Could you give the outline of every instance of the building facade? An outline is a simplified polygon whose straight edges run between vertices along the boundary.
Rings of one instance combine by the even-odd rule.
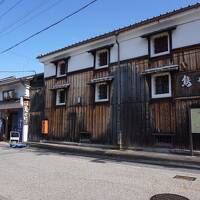
[[[20,140],[24,142],[26,142],[28,138],[28,134],[29,112],[29,103],[30,91],[29,93],[30,87],[30,79],[33,77],[14,78],[16,77],[7,77],[9,78],[1,79],[0,82],[0,136],[1,140],[9,141],[10,137],[10,132],[13,131],[17,131],[20,135]]]
[[[154,145],[163,146],[171,148],[180,148],[184,149],[189,147],[189,119],[188,110],[192,107],[200,107],[200,102],[200,4],[190,6],[143,21],[72,45],[37,57],[44,65],[45,91],[45,101],[44,118],[48,120],[49,124],[49,128],[48,139],[73,141],[77,142],[86,140],[96,143],[116,145],[120,144],[126,147],[131,146],[150,146]],[[195,135],[195,148],[200,150],[200,138],[198,134]]]

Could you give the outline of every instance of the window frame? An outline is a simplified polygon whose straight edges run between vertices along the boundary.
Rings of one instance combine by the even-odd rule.
[[[100,49],[102,50],[97,50],[95,53],[95,69],[99,69],[106,68],[109,66],[110,59],[109,56],[110,58],[110,53],[109,49]],[[107,64],[105,65],[100,66],[99,63],[99,54],[104,52],[107,52]]]
[[[56,69],[56,77],[59,77],[57,78],[62,77],[66,76],[68,68],[67,64],[68,66],[68,62],[67,62],[63,60],[61,62],[60,60],[57,64]],[[65,64],[65,73],[64,74],[60,74],[60,69],[62,64]]]
[[[151,77],[151,98],[153,99],[160,98],[164,98],[171,97],[172,95],[172,81],[171,74],[169,72],[165,72],[165,73],[152,74]],[[169,79],[168,83],[169,91],[168,93],[156,94],[156,81],[155,83],[156,77],[164,76],[168,75],[168,81]]]
[[[62,106],[66,105],[66,90],[61,88],[62,89],[56,89],[56,93],[55,91],[56,95],[55,93],[56,97],[54,98],[56,98],[55,102],[56,106]],[[62,103],[59,102],[59,93],[62,91],[64,91],[65,97],[64,98],[64,102]]]
[[[95,86],[95,102],[98,102],[96,103],[101,102],[108,102],[109,100],[109,91],[110,93],[109,88],[109,84],[106,82],[102,82],[100,83],[96,83]],[[105,99],[100,99],[98,98],[99,94],[99,86],[102,85],[106,85],[107,87],[107,98]]]
[[[150,38],[150,56],[151,58],[164,55],[170,54],[171,50],[171,33],[167,32],[164,32],[154,35],[153,34]],[[156,38],[162,37],[163,36],[168,36],[168,50],[163,52],[157,53],[155,53],[154,43]]]
[[[15,89],[10,89],[12,90],[6,90],[2,91],[2,99],[3,101],[7,101],[15,99],[16,93]],[[9,92],[12,92],[14,94],[13,98],[8,98],[9,94]],[[7,98],[4,98],[4,95],[7,94]]]

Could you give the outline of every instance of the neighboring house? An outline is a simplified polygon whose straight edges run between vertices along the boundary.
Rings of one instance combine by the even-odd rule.
[[[7,141],[10,139],[10,131],[16,131],[20,133],[20,140],[26,143],[28,139],[33,140],[41,136],[41,122],[43,118],[44,106],[44,77],[43,73],[19,78],[14,77],[10,77],[6,78],[0,80],[0,138]]]
[[[25,77],[21,78],[11,77],[5,78],[0,80],[0,110],[1,132],[0,134],[2,139],[7,140],[11,139],[10,138],[10,131],[16,131],[20,133],[20,140],[24,142],[26,142],[28,137],[28,130],[29,108],[29,102],[30,96],[29,92],[30,86],[30,81],[32,78],[32,76],[28,76],[30,77]]]
[[[125,146],[147,146],[158,145],[176,148],[189,148],[189,120],[188,111],[190,107],[200,107],[200,3],[183,8],[149,19],[137,23],[69,46],[37,57],[44,65],[45,91],[45,117],[49,122],[49,133],[47,138],[56,140],[81,141],[85,138],[89,138],[91,142],[116,145],[121,143]],[[200,149],[200,137],[197,133],[195,136],[195,148]]]

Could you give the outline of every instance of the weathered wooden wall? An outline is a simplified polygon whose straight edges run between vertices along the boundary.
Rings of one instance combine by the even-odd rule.
[[[79,141],[80,132],[88,132],[92,134],[92,139],[96,142],[111,143],[114,138],[109,139],[110,135],[110,130],[108,130],[108,124],[111,118],[111,103],[109,102],[101,104],[94,104],[94,88],[92,85],[88,84],[94,76],[95,77],[102,76],[105,72],[93,73],[93,71],[87,71],[89,72],[84,72],[70,75],[63,79],[50,79],[45,81],[46,92],[45,111],[45,116],[49,121],[49,138],[63,140],[75,141]],[[54,100],[55,92],[49,89],[56,84],[61,84],[65,82],[70,83],[70,87],[65,91],[67,92],[66,105],[64,106],[55,106],[55,98]],[[81,96],[81,104],[77,104],[77,97]]]
[[[29,132],[28,136],[30,141],[37,141],[43,138],[41,131],[42,125],[42,121],[44,118],[44,106],[45,92],[44,83],[43,74],[37,76],[31,81],[30,86],[30,111],[29,116],[30,114],[29,121]]]
[[[179,148],[188,148],[189,142],[189,131],[188,108],[193,105],[200,106],[200,86],[196,85],[190,88],[183,88],[181,80],[184,74],[190,75],[192,74],[196,76],[200,75],[200,47],[195,47],[190,49],[181,49],[174,51],[168,56],[150,60],[146,57],[135,60],[125,61],[121,63],[121,67],[119,69],[115,63],[107,69],[98,71],[91,70],[74,73],[70,73],[64,78],[59,79],[53,78],[45,80],[45,116],[49,121],[49,139],[65,140],[72,141],[79,141],[80,133],[84,131],[91,133],[93,142],[107,144],[117,144],[117,71],[120,70],[121,78],[120,84],[121,92],[121,125],[124,144],[128,146],[136,145],[143,146],[151,146],[155,144],[155,138],[154,133],[173,134],[173,139],[171,142],[172,147]],[[181,71],[172,73],[172,78],[173,94],[171,98],[152,100],[150,97],[150,90],[149,77],[140,74],[146,69],[170,64],[178,64]],[[93,77],[101,77],[113,74],[114,78],[110,86],[110,101],[106,103],[94,103],[94,87],[88,84]],[[66,106],[55,106],[54,92],[50,89],[56,84],[64,83],[65,82],[70,83],[70,87],[67,90]],[[200,137],[196,135],[195,148],[200,149]],[[77,104],[76,97],[81,96],[81,104]]]

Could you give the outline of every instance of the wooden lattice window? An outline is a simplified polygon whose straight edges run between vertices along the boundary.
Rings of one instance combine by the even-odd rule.
[[[65,89],[58,89],[56,92],[56,105],[65,105],[66,93]]]
[[[109,53],[107,49],[103,50],[101,50],[96,52],[96,68],[100,68],[109,66],[108,65],[109,59]]]
[[[151,80],[151,88],[152,98],[158,98],[171,97],[172,93],[171,88],[171,74],[167,72],[167,73],[156,74],[152,75]]]
[[[165,76],[159,76],[155,77],[155,94],[162,94],[169,93],[169,76],[167,75],[163,75]]]
[[[154,53],[156,54],[168,51],[168,35],[163,35],[165,36],[161,36],[154,39]]]
[[[170,33],[166,32],[162,33],[159,34],[155,35],[154,35],[150,37],[150,56],[152,57],[159,56],[167,54],[171,53],[170,52],[171,44],[170,39],[171,41]]]
[[[108,101],[109,99],[109,87],[107,83],[97,83],[95,86],[95,101],[97,102]]]
[[[64,61],[62,61],[58,63],[57,66],[57,77],[66,75],[67,71],[67,63]]]

